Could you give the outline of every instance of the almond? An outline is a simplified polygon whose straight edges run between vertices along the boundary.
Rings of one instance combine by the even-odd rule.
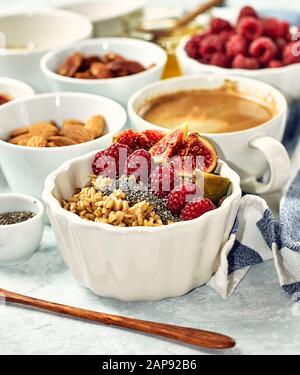
[[[77,143],[82,143],[90,141],[94,138],[93,137],[92,133],[83,127],[75,126],[69,127],[71,126],[68,126],[61,129],[60,134],[68,138],[70,138]]]
[[[74,119],[68,119],[64,121],[62,127],[63,128],[70,126],[84,126],[84,123],[78,120]]]
[[[51,141],[55,146],[66,146],[75,145],[78,143],[73,140],[67,137],[63,136],[54,136],[49,138],[49,141],[48,146]]]
[[[17,145],[17,144],[21,144],[19,143],[25,141],[27,144],[28,139],[32,136],[28,134],[30,133],[25,133],[27,134],[22,134],[14,137],[9,140],[9,143]]]
[[[105,120],[103,116],[101,115],[96,115],[91,117],[87,120],[87,121],[85,125],[85,129],[87,129],[93,133],[93,137],[96,138],[97,138],[103,135],[105,127]]]
[[[57,127],[51,123],[47,122],[40,122],[29,126],[28,129],[30,134],[33,135],[37,135],[41,136],[45,138],[56,135],[58,131]]]
[[[28,139],[27,144],[28,147],[46,147],[47,145],[47,141],[44,137],[37,135],[35,135]]]
[[[10,137],[11,138],[17,137],[17,136],[28,133],[29,129],[29,127],[25,126],[27,127],[21,127],[11,132]]]
[[[57,146],[54,142],[50,141],[49,143],[48,141],[48,147],[57,147]]]

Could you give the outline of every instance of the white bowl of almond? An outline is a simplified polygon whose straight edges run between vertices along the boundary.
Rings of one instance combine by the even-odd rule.
[[[42,94],[29,98],[22,99],[8,103],[0,107],[0,159],[3,172],[11,189],[15,193],[29,194],[38,198],[42,196],[45,177],[64,162],[70,159],[109,145],[113,135],[121,130],[125,124],[127,119],[126,112],[118,103],[103,97],[89,94],[73,93],[55,93],[51,94]]]
[[[59,247],[67,265],[76,279],[98,295],[125,300],[154,300],[181,295],[207,282],[218,267],[218,254],[234,223],[241,195],[238,175],[220,160],[212,143],[197,133],[187,133],[187,124],[166,134],[155,130],[148,130],[138,133],[130,129],[122,132],[114,137],[113,144],[97,153],[93,152],[66,162],[46,179],[43,198]]]

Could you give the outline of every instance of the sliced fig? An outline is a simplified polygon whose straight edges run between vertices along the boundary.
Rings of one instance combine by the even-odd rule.
[[[229,179],[228,178],[213,174],[204,172],[201,172],[204,180],[204,197],[207,198],[211,199],[215,204],[219,204],[220,200],[224,198],[226,195],[228,191],[229,187],[231,183]]]
[[[169,158],[176,154],[177,151],[185,146],[185,141],[187,134],[188,129],[188,125],[189,124],[185,123],[174,130],[169,132],[165,135],[155,144],[150,148],[149,152],[153,157],[156,163],[163,163]]]
[[[215,147],[208,139],[201,136],[197,133],[190,133],[187,138],[186,143],[184,148],[180,149],[179,154],[180,157],[193,156],[193,169],[201,169],[205,172],[210,173],[214,171],[217,165],[218,161],[218,157],[217,152]],[[197,162],[197,156],[203,157],[204,164],[200,168]]]

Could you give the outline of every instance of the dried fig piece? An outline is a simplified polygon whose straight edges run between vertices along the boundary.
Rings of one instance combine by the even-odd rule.
[[[18,136],[24,134],[28,133],[29,129],[29,127],[25,126],[27,127],[21,127],[14,130],[10,133],[10,138],[13,138]]]
[[[35,136],[30,137],[27,142],[27,146],[30,147],[46,147],[47,145],[47,141],[44,137],[37,135],[33,135]]]
[[[74,77],[75,74],[79,69],[83,61],[83,56],[81,53],[77,52],[67,58],[59,67],[57,71],[58,74],[68,77]]]
[[[71,139],[77,143],[82,143],[90,141],[93,139],[93,136],[91,132],[83,127],[75,126],[71,127],[66,127],[62,129],[61,130],[59,134]]]
[[[84,57],[82,63],[80,67],[80,72],[88,71],[93,63],[97,63],[102,62],[101,57],[96,55],[92,55]]]
[[[106,125],[104,117],[101,115],[96,115],[91,117],[86,121],[85,128],[92,132],[94,137],[94,138],[98,138],[102,136],[104,132],[105,126]]]
[[[75,74],[75,78],[82,79],[92,79],[94,78],[90,72],[90,70],[87,70],[82,72],[78,72]]]
[[[73,140],[70,138],[63,136],[54,136],[49,138],[49,143],[52,142],[55,146],[52,147],[58,146],[62,147],[65,146],[76,145],[77,143]]]
[[[112,52],[109,52],[104,55],[103,55],[101,59],[103,63],[107,64],[108,63],[114,61],[124,61],[125,59],[124,57],[116,53]]]
[[[108,67],[109,66],[102,63],[93,63],[91,66],[90,71],[93,77],[98,79],[113,78],[113,76],[114,76],[112,72]]]
[[[108,64],[107,67],[111,70],[114,75],[114,76],[118,77],[130,75],[145,71],[145,68],[139,63],[134,61],[124,60],[122,61],[114,61]]]

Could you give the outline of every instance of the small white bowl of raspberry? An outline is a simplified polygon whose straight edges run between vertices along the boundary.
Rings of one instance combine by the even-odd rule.
[[[294,78],[300,74],[300,35],[298,29],[291,26],[289,22],[273,17],[261,17],[252,7],[244,7],[236,14],[237,22],[231,22],[227,19],[213,17],[207,30],[192,37],[183,38],[176,50],[176,54],[182,73],[186,75],[201,73],[227,74],[243,76],[259,80],[272,85],[281,91],[289,102],[300,96],[300,82]]]

